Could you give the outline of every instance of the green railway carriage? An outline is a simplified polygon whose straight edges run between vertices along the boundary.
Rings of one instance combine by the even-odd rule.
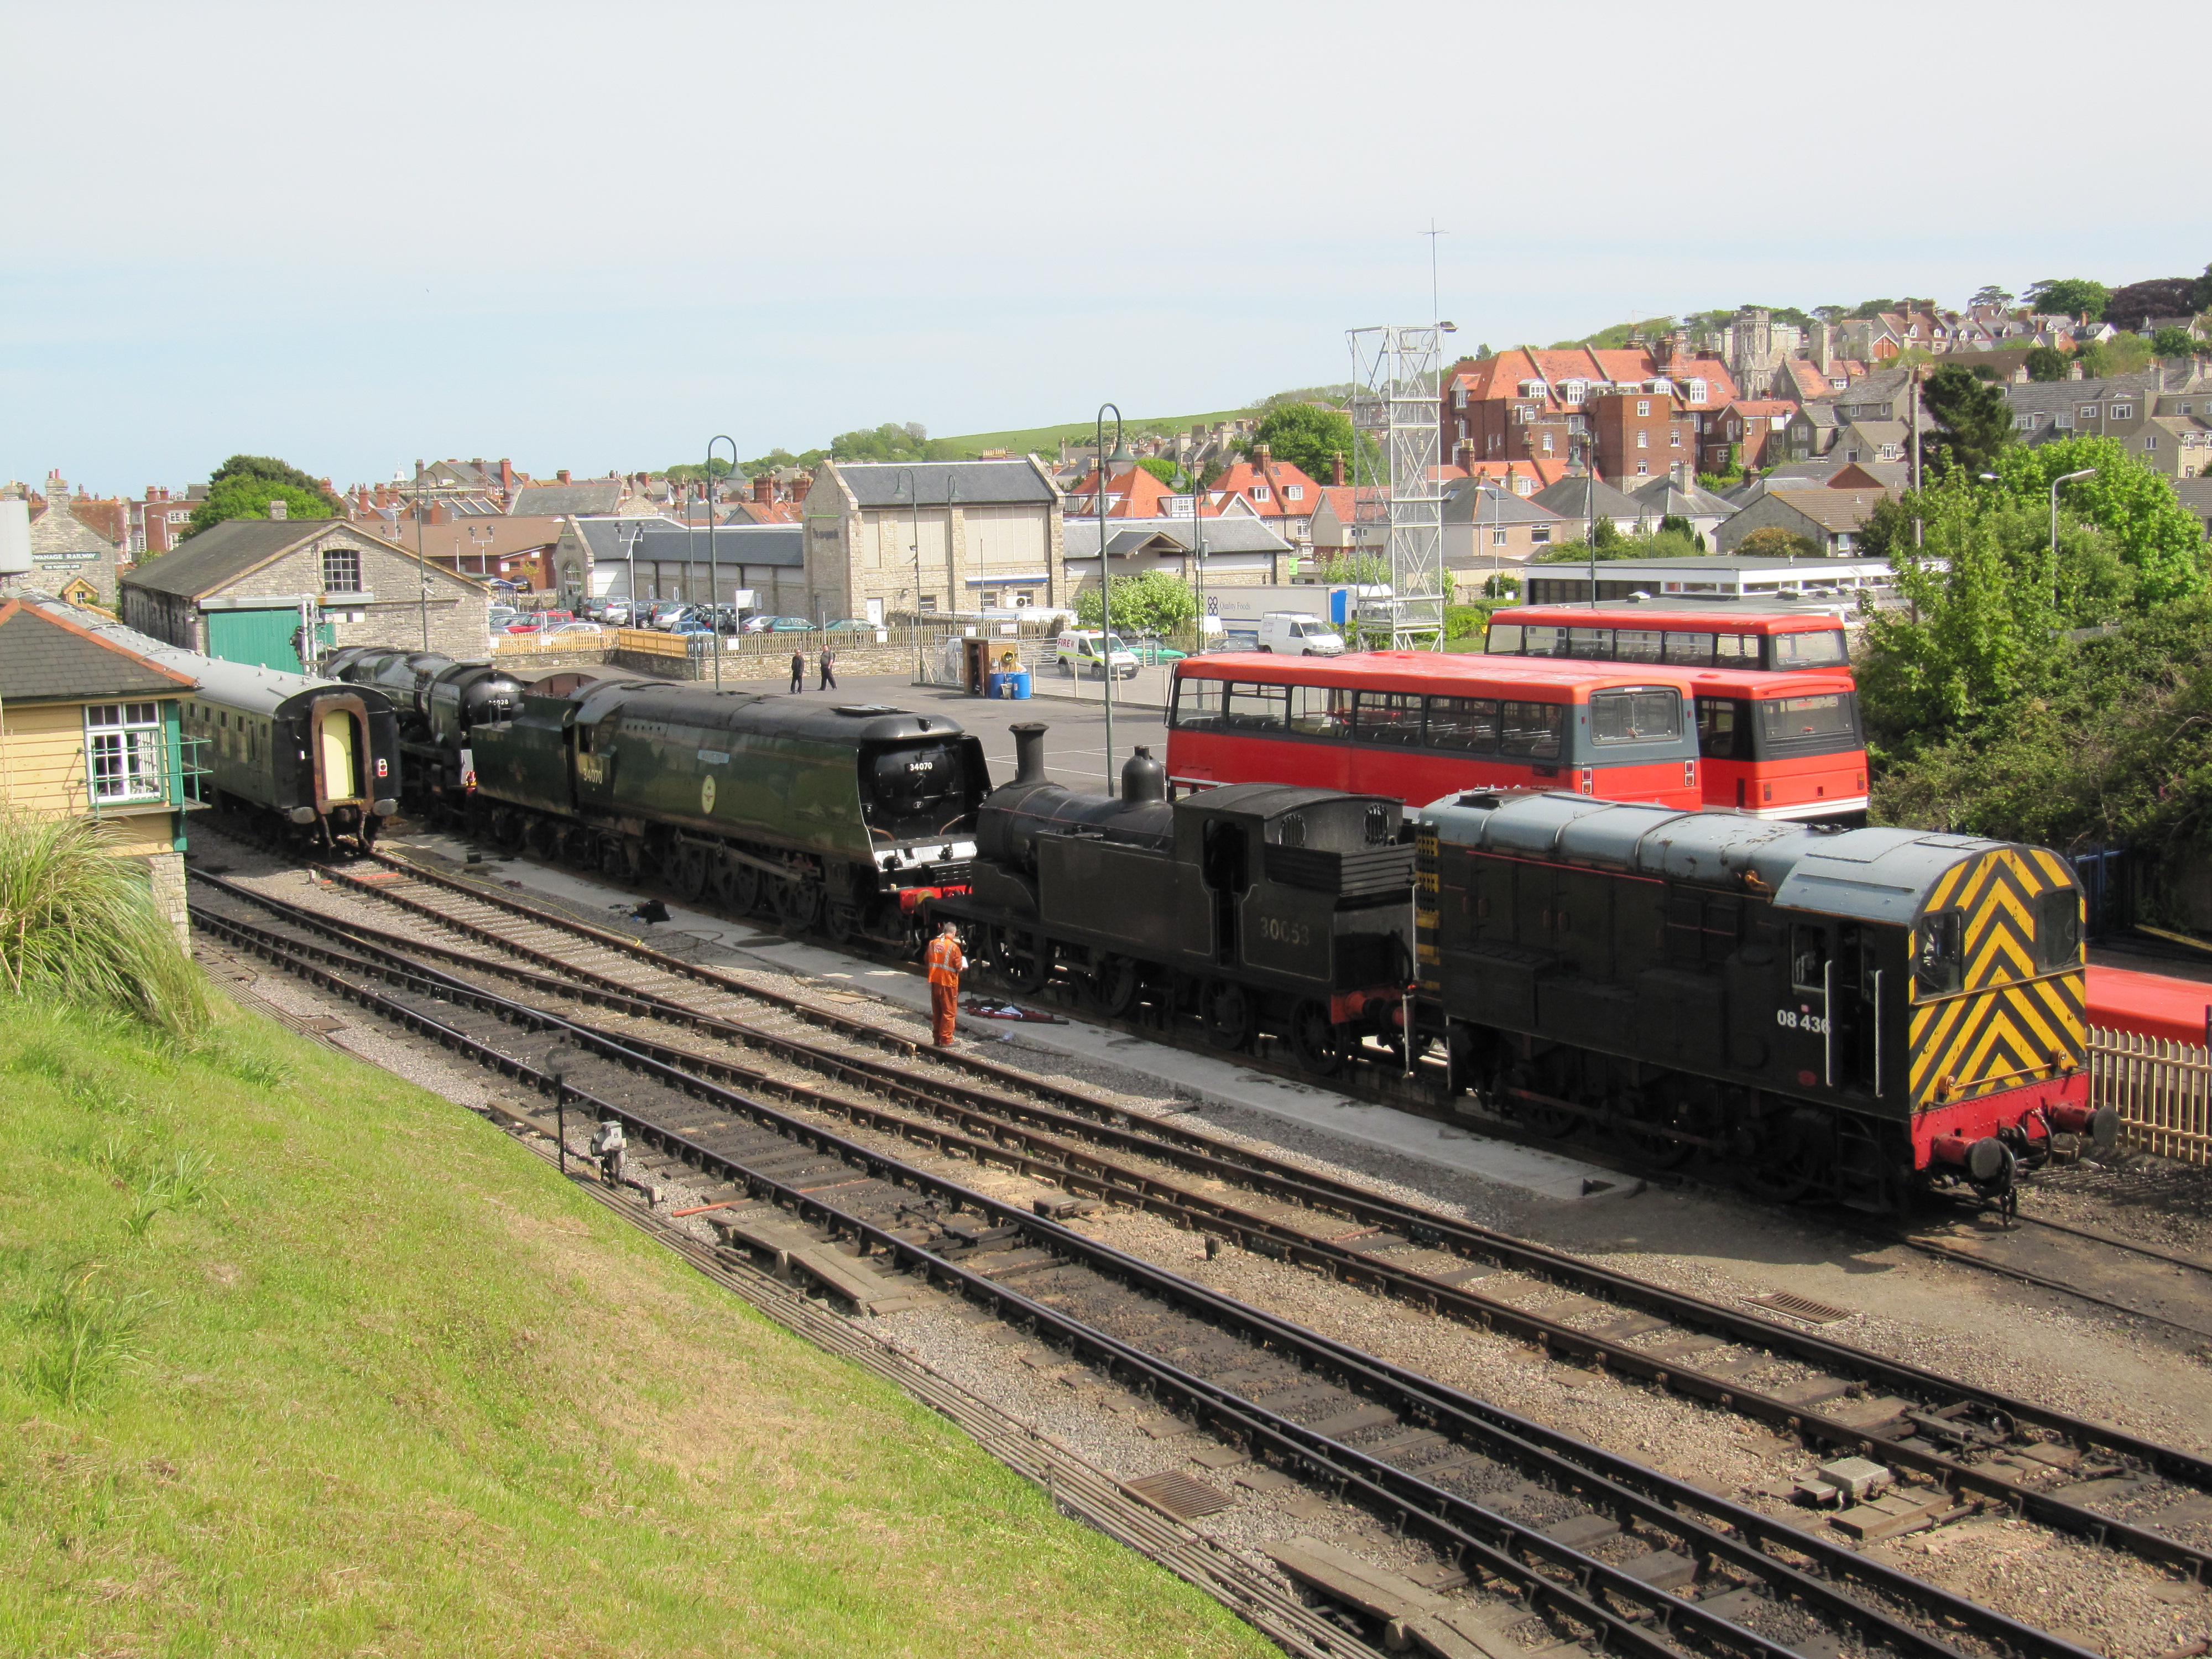
[[[1547,1132],[1562,1134],[1593,1120],[1613,1129],[1647,1161],[1671,1164],[1701,1148],[1744,1166],[1771,1193],[1818,1191],[1868,1208],[1893,1208],[1916,1179],[1960,1179],[1993,1196],[2009,1190],[2014,1167],[2041,1161],[2059,1133],[2109,1134],[2112,1126],[2088,1108],[2080,890],[2066,861],[2043,849],[1905,830],[1806,827],[1553,794],[1465,794],[1438,801],[1419,815],[1415,947],[1424,998],[1443,1020],[1458,1081]]]
[[[521,689],[510,719],[477,725],[470,733],[477,799],[473,810],[496,839],[629,878],[653,870],[690,900],[709,892],[739,911],[769,910],[797,927],[823,924],[834,937],[861,932],[902,935],[919,896],[965,884],[974,853],[975,811],[989,784],[980,744],[951,720],[874,704],[825,705],[768,695],[568,673]]]

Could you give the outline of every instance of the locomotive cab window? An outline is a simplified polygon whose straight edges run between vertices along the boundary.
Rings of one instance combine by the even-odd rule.
[[[1668,688],[1599,693],[1590,698],[1592,738],[1602,744],[1670,739],[1680,735],[1680,695]]]
[[[2038,899],[2036,943],[2039,969],[2052,972],[2077,965],[2080,958],[2081,903],[2078,892],[2069,888],[2045,892]]]
[[[1915,979],[1917,987],[1923,995],[1942,995],[1958,991],[1962,986],[1962,918],[1956,910],[1931,914],[1922,921],[1916,942]]]
[[[1814,924],[1794,924],[1791,929],[1790,958],[1792,987],[1797,990],[1819,992],[1826,989],[1826,972],[1829,960],[1829,945],[1826,928]]]

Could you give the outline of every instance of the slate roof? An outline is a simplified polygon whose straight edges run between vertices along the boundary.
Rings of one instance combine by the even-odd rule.
[[[1531,500],[1563,517],[1585,520],[1593,516],[1592,501],[1595,503],[1595,516],[1632,520],[1643,516],[1643,509],[1633,498],[1602,482],[1583,477],[1565,478],[1537,493]]]
[[[148,591],[196,598],[212,592],[294,546],[346,522],[340,520],[235,520],[218,524],[184,542],[177,550],[137,566],[124,580],[124,585]]]
[[[957,504],[1048,502],[1055,499],[1054,489],[1026,460],[961,462],[927,462],[908,464],[833,463],[835,471],[862,507],[911,506],[916,495],[921,506],[944,505],[949,486]]]
[[[1291,550],[1290,544],[1261,520],[1237,515],[1206,519],[1203,533],[1206,554],[1255,553],[1283,554]],[[1116,520],[1109,515],[1108,526],[1109,544],[1117,554],[1128,551],[1151,534],[1164,532],[1182,545],[1194,546],[1199,535],[1188,519]],[[1097,557],[1098,525],[1096,518],[1070,517],[1064,526],[1064,557],[1069,561]]]
[[[518,489],[510,511],[517,516],[544,515],[611,514],[617,511],[624,488],[619,479],[601,482],[529,486]]]
[[[1797,511],[1830,532],[1854,532],[1861,526],[1884,497],[1881,492],[1863,492],[1820,488],[1775,492],[1775,498]]]
[[[797,568],[804,566],[804,528],[798,525],[725,525],[713,531],[711,550],[708,526],[686,527],[653,516],[629,519],[579,519],[576,527],[589,548],[594,564],[627,565],[632,538],[637,537],[635,557],[659,562],[753,565]]]
[[[1687,519],[1730,517],[1737,509],[1736,504],[1692,483],[1686,489],[1675,484],[1671,478],[1661,477],[1634,494],[1633,499],[1648,513],[1665,516],[1671,514]]]
[[[18,702],[84,700],[112,696],[173,696],[191,689],[195,682],[97,637],[78,625],[19,599],[0,605],[0,700]]]
[[[1535,524],[1553,525],[1562,522],[1563,515],[1534,499],[1525,498],[1493,483],[1480,483],[1471,480],[1447,492],[1441,514],[1444,524],[1472,524],[1499,527]]]

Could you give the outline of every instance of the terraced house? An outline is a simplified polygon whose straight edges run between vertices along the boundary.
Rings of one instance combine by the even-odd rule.
[[[2116,439],[2148,467],[2177,479],[2203,476],[2212,465],[2212,379],[2187,366],[2162,364],[2142,373],[2108,380],[2011,384],[2004,387],[2020,441],[2032,445],[2079,434]]]

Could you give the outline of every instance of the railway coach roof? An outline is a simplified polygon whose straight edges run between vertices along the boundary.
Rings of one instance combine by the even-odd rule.
[[[589,724],[618,710],[627,718],[660,721],[674,726],[837,744],[965,735],[958,721],[941,714],[922,715],[887,704],[826,704],[787,696],[667,684],[664,682],[601,680],[579,688],[574,694],[579,720]]]
[[[300,693],[326,688],[362,696],[364,706],[377,711],[389,707],[384,694],[374,689],[208,657],[177,647],[76,607],[41,605],[58,614],[65,611],[86,630],[169,671],[197,682],[201,699],[258,714],[273,714]]]
[[[1708,885],[1741,885],[1771,896],[1778,907],[1902,926],[1912,923],[1941,875],[1959,865],[2008,845],[1996,841],[1885,827],[1840,831],[1711,812],[1686,812],[1649,805],[1610,803],[1560,792],[1449,795],[1420,811],[1419,820],[1435,828],[1441,842],[1492,852]]]

